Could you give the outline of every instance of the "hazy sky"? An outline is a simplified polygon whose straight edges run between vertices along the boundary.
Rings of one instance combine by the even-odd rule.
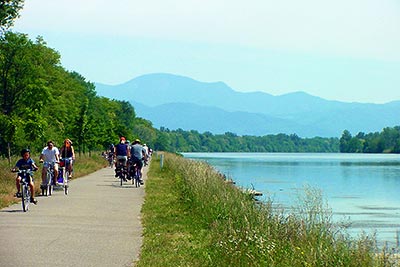
[[[301,91],[330,100],[382,103],[400,99],[400,0],[340,0],[332,1],[310,0],[281,0],[277,1],[267,0],[118,0],[26,0],[20,17],[15,23],[14,31],[26,33],[33,39],[38,35],[42,35],[49,46],[60,52],[62,64],[66,69],[77,71],[90,81],[111,84],[119,84],[143,74],[163,72],[186,76],[205,82],[222,81],[237,91],[262,91],[275,95]]]

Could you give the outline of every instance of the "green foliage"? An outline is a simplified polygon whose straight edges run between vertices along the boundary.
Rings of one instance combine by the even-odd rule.
[[[46,46],[43,38],[38,37],[34,43],[24,34],[9,31],[0,37],[0,124],[0,155],[8,155],[7,147],[10,143],[11,154],[16,154],[24,147],[30,147],[33,152],[39,152],[48,140],[53,140],[60,145],[65,138],[73,139],[76,152],[81,153],[89,151],[106,149],[112,143],[116,143],[120,135],[124,135],[129,138],[138,137],[144,139],[144,136],[133,132],[134,128],[142,134],[146,134],[152,131],[154,140],[154,130],[151,126],[136,118],[134,109],[128,102],[112,100],[96,96],[95,86],[78,73],[66,71],[60,64],[60,56],[56,51]],[[138,120],[142,126],[135,126]]]
[[[183,131],[182,129],[172,130],[161,128],[159,138],[156,145],[164,150],[170,151],[189,152],[339,152],[339,140],[336,138],[323,138],[319,137],[309,138],[301,138],[294,134],[289,135],[283,134],[260,136],[239,136],[233,133],[228,132],[224,134],[214,135],[210,132],[206,132],[202,134],[196,131]]]
[[[400,153],[400,126],[393,127],[385,127],[379,134],[378,132],[366,134],[362,132],[353,137],[348,130],[344,131],[340,140],[340,152],[345,153]]]
[[[19,12],[22,8],[24,4],[24,0],[4,0],[0,1],[0,33],[5,30],[12,26],[14,21],[18,16],[19,18]]]

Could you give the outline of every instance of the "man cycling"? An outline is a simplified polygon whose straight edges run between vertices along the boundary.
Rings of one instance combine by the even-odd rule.
[[[130,150],[129,152],[128,145],[124,143],[126,141],[125,137],[121,136],[120,139],[120,143],[115,146],[114,150],[114,154],[116,159],[115,166],[115,177],[119,177],[118,168],[119,170],[118,166],[121,165],[125,168],[127,167],[127,162],[130,155]]]
[[[44,163],[42,170],[42,184],[46,184],[46,175],[49,165],[52,165],[54,169],[54,182],[53,180],[54,185],[57,185],[58,170],[58,166],[57,164],[59,161],[59,151],[57,147],[55,147],[53,141],[49,141],[48,140],[47,145],[48,146],[43,149],[39,159],[39,162]]]
[[[140,171],[141,177],[142,175],[143,160],[144,160],[146,156],[146,151],[140,143],[140,139],[136,139],[131,147],[131,156],[132,154],[131,160],[133,165],[136,163]],[[140,181],[142,185],[143,184],[143,180],[141,179]]]

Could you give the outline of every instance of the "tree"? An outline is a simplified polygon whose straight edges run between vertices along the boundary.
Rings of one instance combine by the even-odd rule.
[[[352,139],[352,135],[351,134],[348,130],[344,130],[342,135],[340,139],[340,152],[344,153],[348,153],[350,152],[349,147],[350,140]]]
[[[4,31],[12,26],[16,18],[19,17],[19,11],[23,8],[24,2],[24,0],[4,0],[0,1],[0,33],[4,32]]]
[[[10,125],[10,128],[0,128],[0,146],[4,154],[5,143],[13,142],[21,145],[25,145],[27,139],[32,146],[43,137],[43,132],[46,127],[46,122],[42,114],[45,104],[49,102],[50,91],[49,84],[49,70],[56,68],[59,64],[59,55],[53,50],[46,47],[42,39],[38,38],[35,43],[28,39],[27,35],[18,33],[7,32],[0,37],[0,118],[2,125]]]

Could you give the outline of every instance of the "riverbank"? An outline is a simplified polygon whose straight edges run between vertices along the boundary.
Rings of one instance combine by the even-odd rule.
[[[366,237],[358,240],[349,238],[345,231],[330,223],[330,215],[322,206],[318,193],[312,191],[299,207],[303,208],[300,213],[285,215],[273,209],[271,203],[262,206],[254,203],[251,197],[241,192],[235,186],[226,184],[218,173],[205,163],[189,160],[170,154],[165,154],[163,168],[160,169],[159,159],[153,158],[146,185],[146,199],[143,208],[144,243],[142,249],[141,258],[136,266],[291,266],[399,266],[393,255],[387,252],[377,253],[374,241]]]

